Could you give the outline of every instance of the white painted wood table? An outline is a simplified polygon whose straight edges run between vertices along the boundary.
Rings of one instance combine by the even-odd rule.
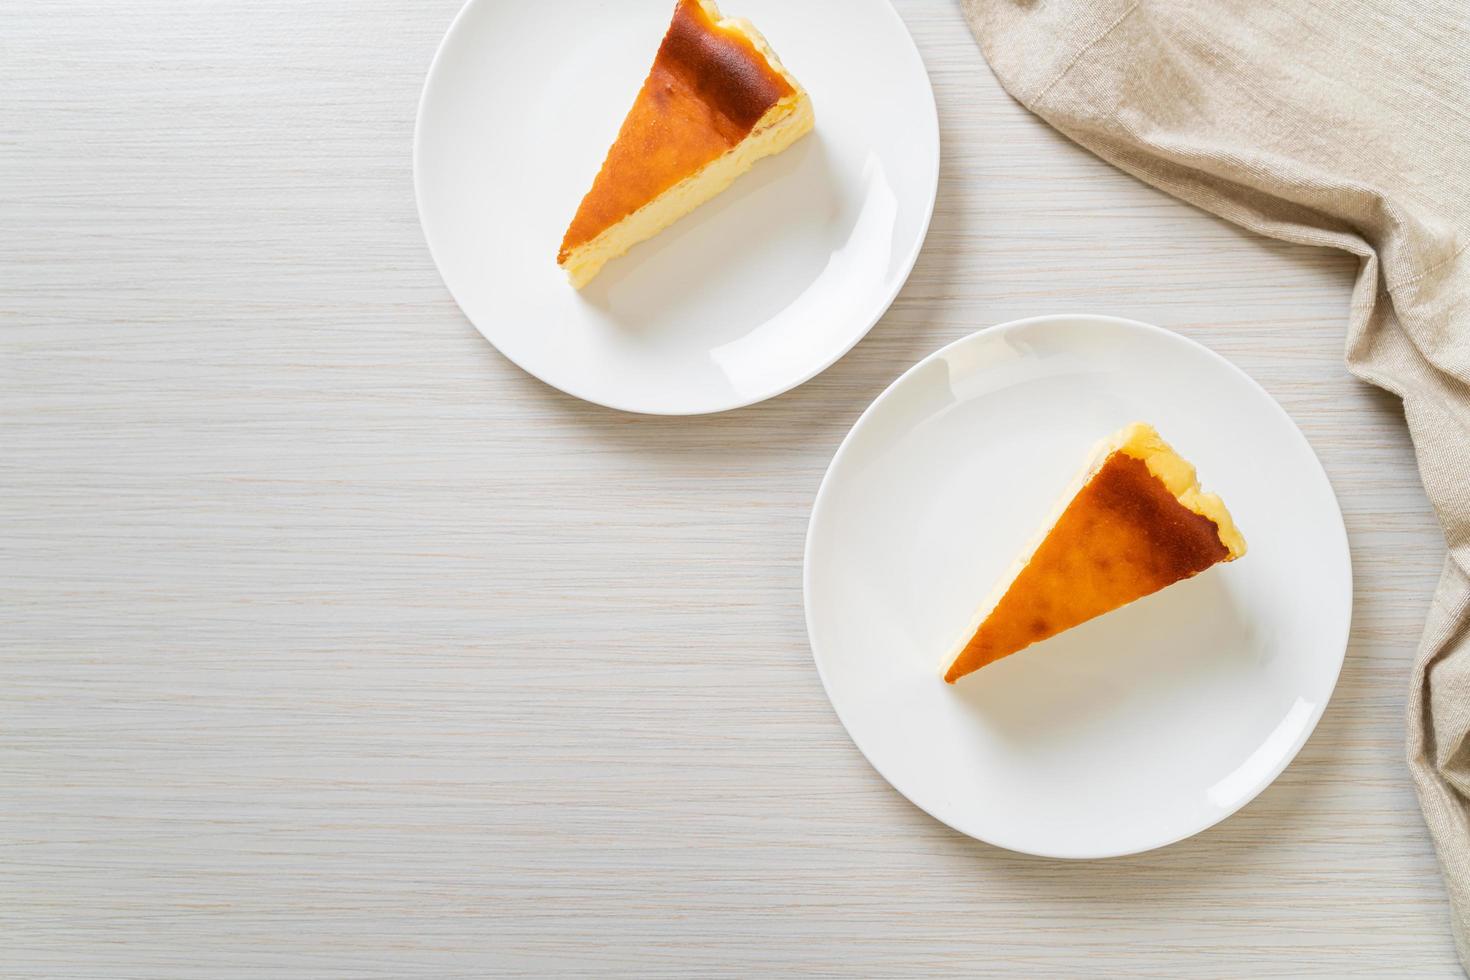
[[[1152,191],[1079,151],[1008,100],[989,73],[952,0],[899,0],[937,88],[945,151],[937,216],[911,282],[871,336],[833,369],[783,398],[725,416],[679,420],[623,416],[560,396],[506,363],[462,318],[436,276],[417,227],[410,178],[410,136],[421,79],[459,0],[6,1],[0,14],[0,975],[83,977],[890,974],[1457,977],[1442,886],[1402,760],[1407,669],[1444,551],[1394,401],[1348,377],[1340,359],[1351,260],[1254,238]],[[1346,669],[1320,729],[1282,779],[1240,814],[1197,838],[1144,856],[1080,865],[1015,856],[958,836],[911,807],[873,773],[842,731],[822,692],[805,640],[799,572],[808,508],[831,453],[862,408],[904,368],[937,346],[988,324],[1033,314],[1081,309],[1152,320],[1212,345],[1259,379],[1305,429],[1340,492],[1352,540],[1358,603]]]

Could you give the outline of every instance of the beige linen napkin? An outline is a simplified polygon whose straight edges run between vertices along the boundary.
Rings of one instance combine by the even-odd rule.
[[[1470,539],[1470,110],[1470,0],[962,0],[967,17],[996,75],[1016,99],[1075,141],[1120,168],[1188,202],[1267,236],[1346,250],[1361,259],[1347,335],[1347,364],[1356,375],[1401,396],[1425,486],[1440,518],[1451,549],[1414,667],[1408,717],[1408,758],[1454,906],[1455,933],[1461,957],[1470,966]]]

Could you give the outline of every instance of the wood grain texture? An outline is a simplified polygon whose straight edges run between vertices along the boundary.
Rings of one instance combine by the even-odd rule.
[[[1443,891],[1402,758],[1407,669],[1444,553],[1394,400],[1350,379],[1341,358],[1351,259],[1253,238],[1110,170],[1025,113],[999,90],[950,0],[898,0],[937,87],[945,156],[934,228],[908,287],[867,340],[831,370],[785,397],[725,416],[680,420],[623,416],[560,396],[506,363],[463,319],[439,282],[416,227],[409,149],[419,85],[459,0],[138,0],[125,4],[11,0],[0,7],[0,974],[19,977],[602,975],[1458,976]],[[809,504],[832,452],[861,409],[904,368],[935,347],[990,323],[1051,311],[1099,311],[1161,323],[1213,346],[1261,381],[1305,429],[1342,497],[1355,563],[1357,606],[1348,663],[1322,725],[1284,777],[1240,814],[1195,839],[1139,857],[1076,865],[1016,856],[962,838],[913,809],[868,768],[827,706],[805,642],[799,569]]]

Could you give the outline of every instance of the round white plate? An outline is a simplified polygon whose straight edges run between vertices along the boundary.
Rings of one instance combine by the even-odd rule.
[[[763,161],[720,196],[609,266],[579,294],[554,262],[561,238],[645,78],[674,9],[673,0],[560,0],[556,3],[469,0],[441,44],[425,85],[415,132],[415,187],[421,221],[439,272],[466,316],[505,356],[543,381],[583,399],[627,411],[661,414],[703,414],[751,404],[792,388],[829,366],[859,341],[890,305],[912,268],[928,227],[938,183],[939,137],[932,87],[911,37],[887,0],[724,0],[723,14],[752,20],[814,99],[816,130],[784,153]]]
[[[825,688],[847,731],[875,768],[910,801],[962,833],[1014,850],[1052,857],[1089,858],[1132,853],[1172,843],[1209,827],[1255,798],[1293,759],[1324,710],[1343,662],[1351,614],[1351,563],[1340,509],[1322,467],[1302,434],[1277,403],[1237,367],[1193,341],[1144,323],[1094,316],[1057,316],[1019,321],[977,333],[936,352],[905,373],[865,411],[840,447],[818,493],[805,549],[805,605],[810,639]],[[1249,554],[946,685],[940,674],[957,634],[1044,522],[1095,442],[1132,421],[1151,421],[1227,503],[1248,541]]]

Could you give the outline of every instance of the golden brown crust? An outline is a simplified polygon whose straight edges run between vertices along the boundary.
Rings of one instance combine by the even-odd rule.
[[[680,76],[687,87],[712,108],[716,121],[729,126],[730,134],[743,138],[773,105],[795,93],[788,81],[772,67],[743,33],[722,30],[696,0],[681,0],[655,62],[669,72]]]
[[[948,683],[1033,644],[1194,575],[1231,556],[1212,521],[1185,507],[1139,458],[1114,451],[1079,492],[946,673]]]
[[[595,181],[566,232],[557,261],[564,263],[571,251],[589,241],[738,145],[777,102],[796,93],[790,84],[740,32],[719,27],[697,0],[679,0],[670,26],[650,72]]]

